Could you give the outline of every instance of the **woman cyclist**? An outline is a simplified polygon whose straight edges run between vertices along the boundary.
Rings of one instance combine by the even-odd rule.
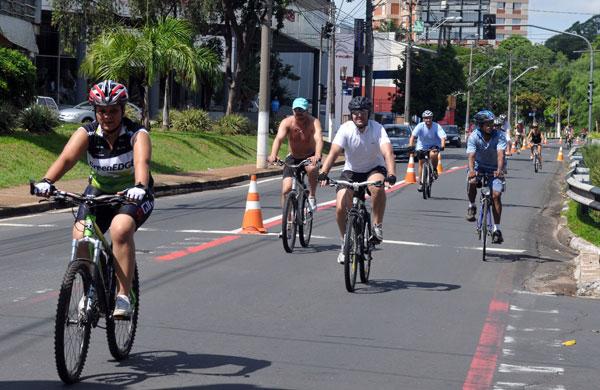
[[[77,129],[71,137],[58,158],[50,167],[41,181],[35,184],[34,193],[39,196],[50,196],[54,189],[53,184],[75,165],[85,151],[91,171],[88,186],[83,193],[96,195],[120,193],[135,203],[116,206],[104,206],[96,209],[98,227],[104,232],[110,227],[113,250],[116,257],[116,267],[119,289],[113,315],[117,318],[128,318],[132,312],[128,294],[130,290],[135,268],[135,252],[134,233],[147,219],[152,212],[154,203],[152,192],[153,180],[150,173],[151,141],[147,130],[125,117],[125,105],[128,100],[128,93],[125,85],[109,80],[105,80],[93,86],[89,93],[88,101],[94,107],[96,120]],[[78,210],[76,222],[73,229],[73,239],[83,238],[84,218],[89,211],[83,204]],[[83,250],[81,256],[86,256]]]
[[[533,123],[530,131],[528,135],[528,143],[531,151],[530,156],[530,160],[533,160],[534,152],[534,148],[537,148],[540,161],[540,166],[542,162],[542,149],[543,135],[540,130],[537,123]]]

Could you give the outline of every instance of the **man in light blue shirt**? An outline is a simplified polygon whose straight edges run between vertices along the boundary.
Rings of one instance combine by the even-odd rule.
[[[416,154],[418,161],[418,178],[419,182],[418,191],[422,193],[423,187],[421,177],[422,173],[423,159],[424,153],[428,152],[430,161],[431,161],[434,168],[433,173],[435,178],[437,178],[437,172],[436,168],[438,163],[438,153],[445,148],[446,134],[441,126],[437,123],[433,121],[433,113],[427,109],[422,115],[423,122],[419,123],[413,130],[408,144],[413,147],[415,137],[417,137]]]
[[[475,221],[476,209],[475,203],[477,192],[477,175],[489,175],[493,177],[488,181],[492,191],[493,206],[492,211],[494,219],[494,227],[492,235],[492,242],[500,244],[504,241],[500,229],[500,224],[502,209],[501,197],[504,187],[504,157],[507,144],[504,132],[494,129],[494,121],[495,117],[493,113],[484,109],[475,115],[475,119],[477,127],[469,137],[467,143],[468,169],[468,191],[469,205],[466,218],[469,221]]]

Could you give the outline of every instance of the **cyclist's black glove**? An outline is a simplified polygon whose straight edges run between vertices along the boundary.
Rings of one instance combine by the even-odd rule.
[[[37,183],[32,187],[33,191],[32,195],[33,194],[37,196],[45,196],[43,197],[49,196],[54,193],[56,189],[52,183],[49,179],[44,178],[39,182]]]
[[[392,186],[396,183],[397,179],[395,175],[388,175],[385,181],[389,183],[390,186]]]
[[[321,182],[326,181],[324,182],[329,183],[330,179],[328,176],[328,174],[324,172],[320,172],[318,176],[318,181]]]

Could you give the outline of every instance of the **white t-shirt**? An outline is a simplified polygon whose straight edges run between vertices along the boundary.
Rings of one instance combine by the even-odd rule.
[[[391,143],[383,126],[375,121],[369,119],[367,128],[362,134],[352,120],[341,125],[333,141],[333,143],[344,149],[345,155],[345,163],[344,170],[349,170],[354,172],[365,173],[369,172],[379,165],[385,167],[385,161],[380,146],[386,143]]]

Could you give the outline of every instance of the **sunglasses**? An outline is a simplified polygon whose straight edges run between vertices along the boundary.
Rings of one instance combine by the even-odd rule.
[[[365,110],[352,110],[351,113],[352,115],[357,116],[363,116],[367,114],[367,111]]]
[[[306,110],[302,108],[294,108],[293,111],[297,113],[304,113]]]

